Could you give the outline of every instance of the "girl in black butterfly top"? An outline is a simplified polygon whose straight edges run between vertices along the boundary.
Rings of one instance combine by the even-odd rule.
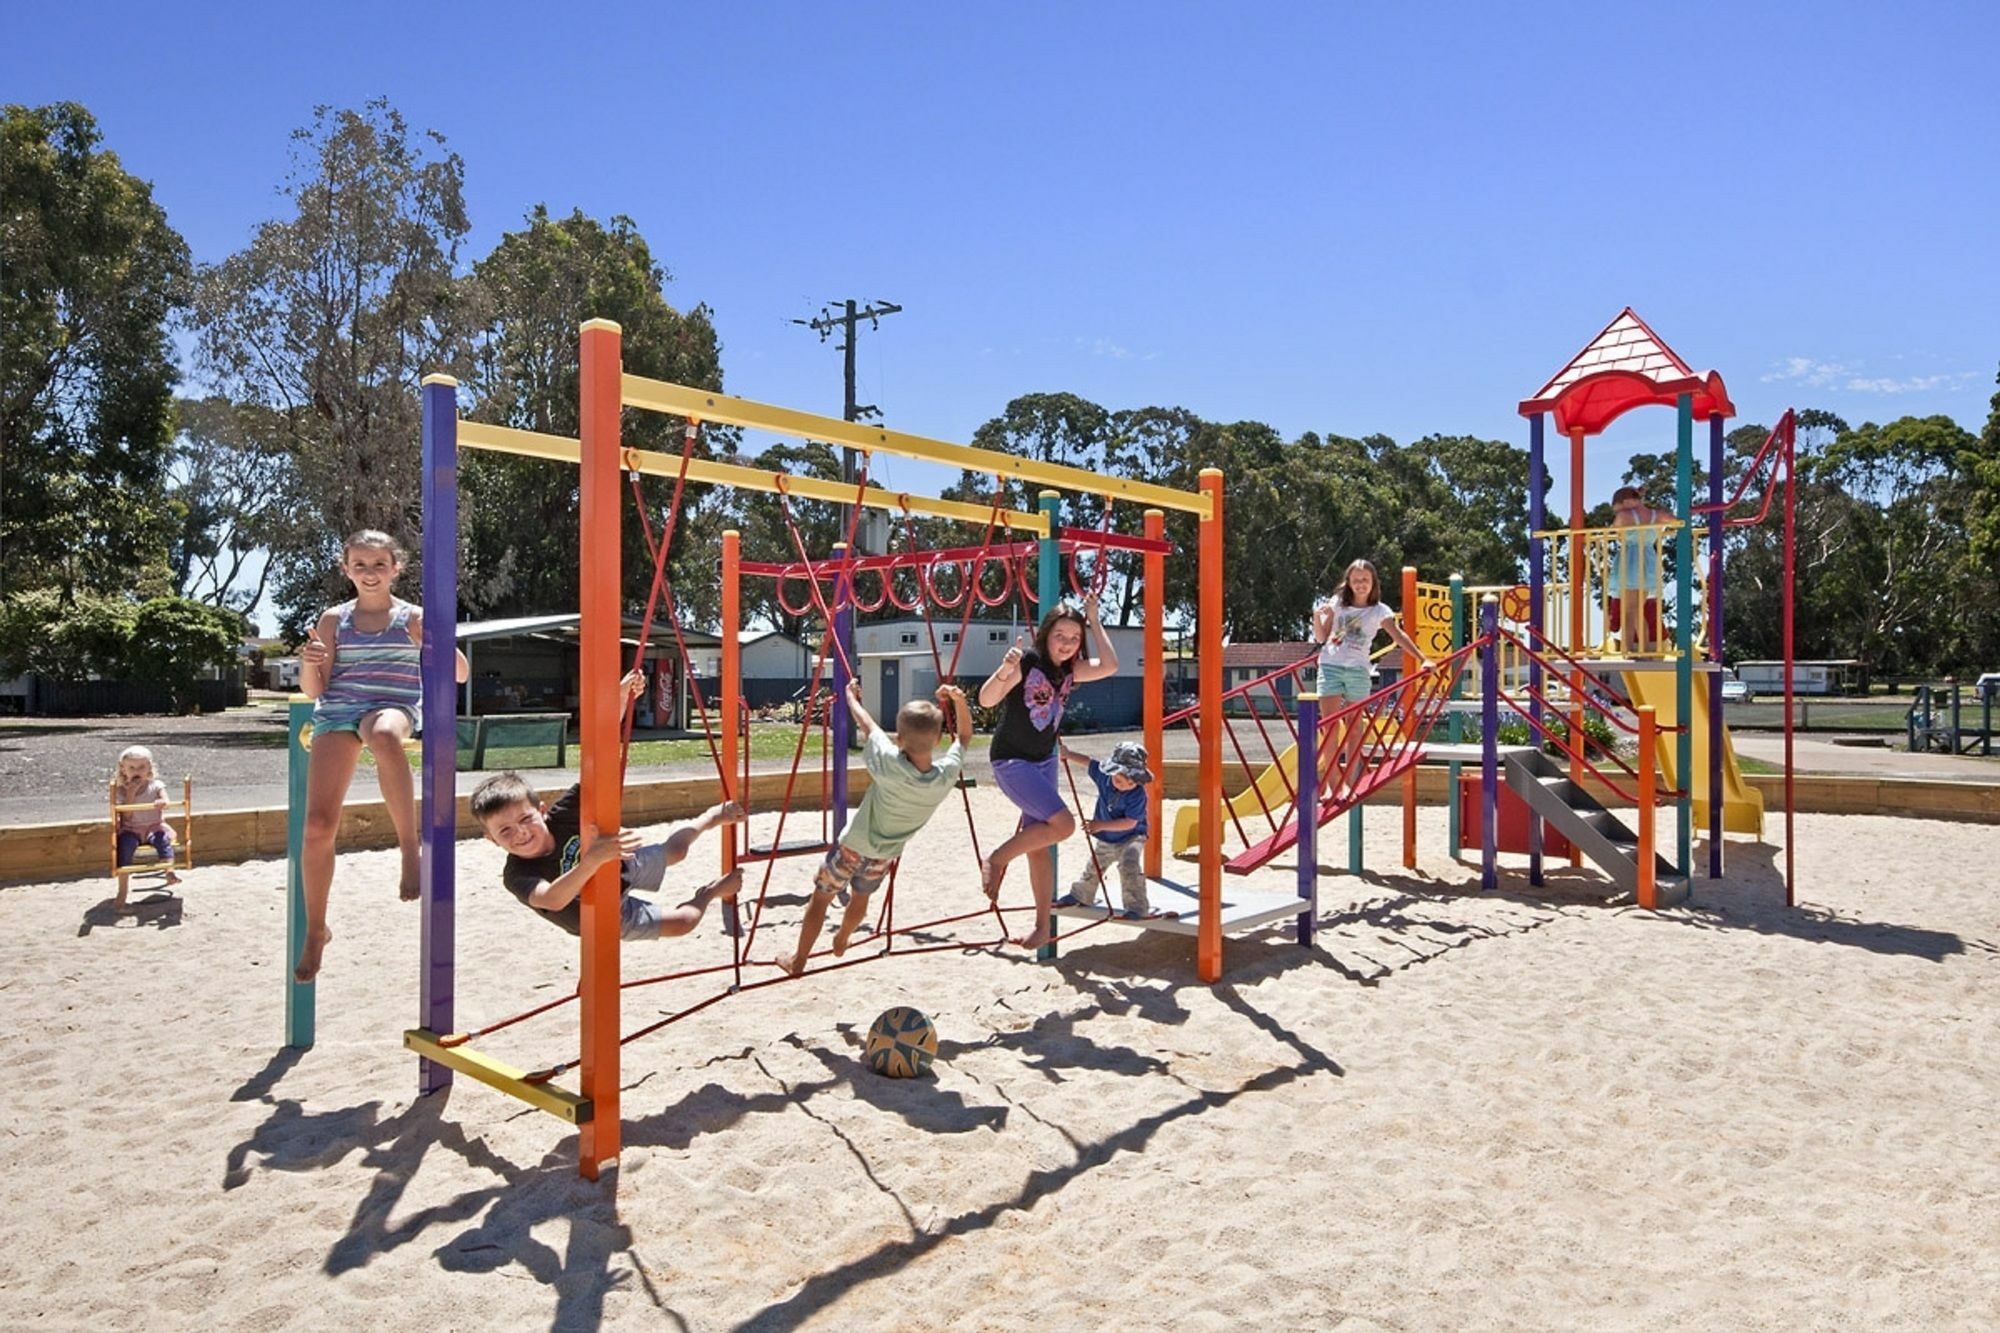
[[[1030,950],[1049,941],[1055,869],[1051,848],[1074,833],[1076,823],[1059,790],[1058,734],[1064,706],[1073,685],[1112,676],[1118,669],[1117,653],[1099,621],[1096,596],[1085,597],[1082,610],[1065,605],[1050,611],[1037,626],[1032,650],[1024,651],[1021,635],[978,693],[981,706],[1001,709],[989,751],[997,786],[1022,812],[1019,829],[982,862],[982,886],[989,898],[995,898],[1011,860],[1026,856],[1036,908],[1033,930],[1016,942]],[[1094,635],[1100,655],[1094,659],[1085,656],[1086,637]]]

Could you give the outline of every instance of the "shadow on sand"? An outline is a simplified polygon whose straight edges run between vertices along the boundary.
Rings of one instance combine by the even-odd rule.
[[[78,937],[88,936],[94,929],[114,928],[118,929],[147,928],[165,930],[182,925],[184,901],[169,889],[157,888],[148,892],[146,896],[130,900],[123,912],[118,909],[115,898],[107,898],[93,905],[85,911],[77,932]]]

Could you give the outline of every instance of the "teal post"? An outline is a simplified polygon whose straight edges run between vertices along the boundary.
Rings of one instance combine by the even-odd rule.
[[[1041,491],[1038,507],[1046,519],[1049,534],[1040,540],[1038,556],[1038,594],[1040,611],[1044,614],[1056,607],[1062,596],[1060,533],[1060,497],[1055,491]],[[1060,889],[1060,871],[1058,848],[1052,844],[1047,850],[1051,897]],[[1037,961],[1053,961],[1058,955],[1058,945],[1054,933],[1055,919],[1052,913],[1049,920],[1051,939],[1037,953]],[[1087,654],[1092,648],[1087,636],[1083,651]]]
[[[1676,738],[1677,784],[1683,792],[1677,803],[1677,872],[1691,882],[1692,874],[1692,676],[1694,554],[1692,540],[1693,450],[1692,393],[1678,394],[1675,512],[1682,521],[1675,538],[1676,622],[1676,699],[1679,730]]]
[[[1448,844],[1452,858],[1458,857],[1461,849],[1462,807],[1460,792],[1461,763],[1454,761],[1448,764]],[[1449,600],[1451,616],[1451,646],[1454,653],[1462,649],[1468,640],[1466,629],[1466,610],[1463,575],[1453,573],[1449,580]],[[1463,742],[1463,716],[1455,709],[1448,714],[1447,735],[1449,743],[1456,745]],[[1463,698],[1463,680],[1455,676],[1448,697],[1455,702]]]
[[[294,696],[289,705],[287,848],[288,852],[287,951],[281,967],[286,986],[286,1046],[301,1049],[312,1047],[315,1037],[315,983],[300,983],[293,979],[294,969],[303,947],[306,930],[306,915],[302,868],[307,802],[309,754],[304,744],[304,732],[313,712],[312,700]]]
[[[1357,800],[1350,808],[1348,823],[1349,841],[1349,872],[1358,875],[1364,870],[1363,827],[1363,804]],[[1359,729],[1367,724],[1363,718],[1349,728],[1350,746],[1356,743],[1352,738]],[[1360,773],[1356,770],[1357,782]]]

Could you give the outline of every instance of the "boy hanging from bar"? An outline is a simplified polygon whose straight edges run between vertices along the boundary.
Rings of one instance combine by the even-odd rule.
[[[834,956],[843,954],[867,913],[872,895],[910,840],[956,787],[972,734],[971,714],[964,691],[955,685],[940,685],[935,702],[914,699],[899,709],[894,733],[884,733],[863,704],[860,680],[849,681],[846,703],[862,741],[870,785],[838,843],[830,850],[815,875],[814,889],[793,955],[776,960],[779,968],[794,976],[804,973],[833,899],[844,895],[844,911],[831,944]],[[948,719],[957,733],[943,755],[935,753]]]
[[[533,788],[515,772],[504,772],[485,779],[471,794],[469,807],[489,840],[509,852],[502,873],[503,885],[524,904],[573,935],[580,935],[580,893],[597,868],[619,859],[621,939],[662,939],[685,935],[697,927],[711,901],[733,901],[741,886],[740,870],[699,888],[687,901],[669,908],[632,892],[656,893],[663,885],[666,868],[681,861],[700,834],[714,828],[744,821],[744,810],[734,802],[718,804],[654,844],[647,846],[637,830],[623,827],[615,837],[594,836],[584,846],[580,786],[574,786],[551,807],[541,804]],[[626,704],[645,688],[644,674],[635,670],[621,680]]]

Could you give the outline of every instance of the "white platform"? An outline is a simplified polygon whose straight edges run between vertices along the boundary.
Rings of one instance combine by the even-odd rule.
[[[1424,745],[1419,762],[1475,764],[1483,761],[1483,746],[1478,743],[1441,743]],[[1523,745],[1503,744],[1496,747],[1498,757],[1502,762],[1510,754],[1530,752],[1534,747]]]
[[[1306,901],[1291,893],[1245,891],[1226,879],[1222,887],[1222,928],[1225,933],[1245,932],[1274,922],[1295,917],[1309,907]],[[1129,921],[1113,912],[1111,924],[1192,936],[1198,934],[1200,919],[1198,886],[1148,876],[1149,901],[1154,910],[1166,910],[1176,915]],[[1081,921],[1099,921],[1106,917],[1101,899],[1098,907],[1055,907],[1055,915]],[[1110,874],[1101,892],[1119,904],[1116,874]]]

